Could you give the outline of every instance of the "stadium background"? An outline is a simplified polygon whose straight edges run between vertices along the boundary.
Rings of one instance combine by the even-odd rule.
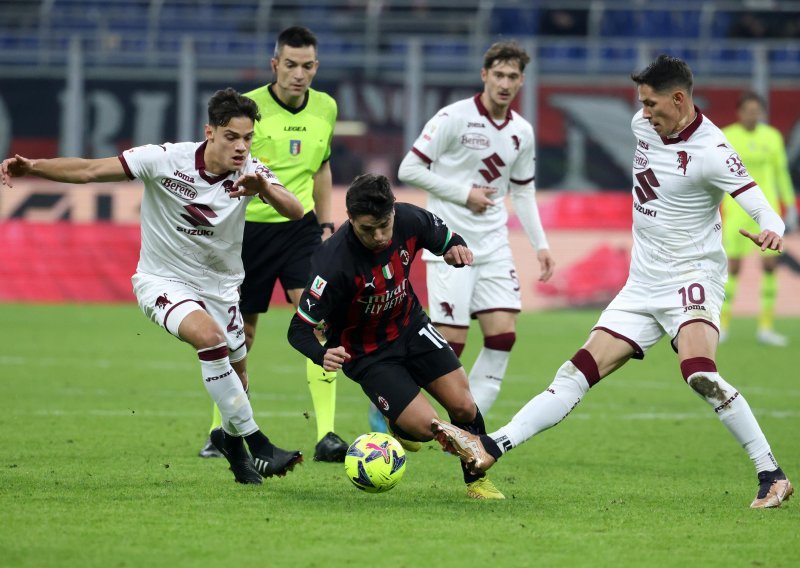
[[[537,286],[538,267],[515,218],[510,221],[526,309],[604,304],[625,281],[630,241],[629,167],[633,143],[628,123],[637,103],[628,75],[662,51],[686,58],[695,70],[697,103],[720,127],[734,121],[736,96],[744,89],[754,89],[769,100],[770,122],[785,135],[794,183],[800,181],[800,12],[797,2],[671,2],[562,1],[330,0],[299,3],[267,0],[0,1],[0,154],[45,157],[64,155],[106,157],[138,144],[200,138],[208,95],[226,85],[245,91],[270,80],[268,61],[277,31],[288,25],[305,24],[319,35],[321,67],[313,86],[334,95],[340,110],[332,158],[337,223],[345,219],[342,190],[357,173],[372,171],[396,177],[397,166],[427,118],[443,105],[479,91],[481,55],[490,42],[502,37],[521,40],[535,56],[526,73],[526,85],[514,106],[534,123],[537,136],[537,183],[543,218],[559,267],[552,284]],[[0,301],[132,301],[129,279],[138,253],[138,202],[142,189],[136,184],[72,187],[30,179],[18,181],[14,190],[0,193]],[[757,264],[747,261],[735,312],[750,315],[757,311]],[[796,273],[781,269],[778,315],[800,315]],[[400,199],[424,204],[422,191],[400,188]],[[415,287],[424,298],[424,265],[415,273]],[[788,250],[800,252],[800,239],[789,235]]]

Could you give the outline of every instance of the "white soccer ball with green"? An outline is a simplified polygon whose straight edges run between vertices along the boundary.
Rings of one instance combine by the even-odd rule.
[[[360,436],[350,445],[345,458],[345,471],[349,480],[359,489],[369,493],[377,493],[389,491],[401,480],[405,470],[406,458],[404,450],[397,440],[385,433],[372,432]]]

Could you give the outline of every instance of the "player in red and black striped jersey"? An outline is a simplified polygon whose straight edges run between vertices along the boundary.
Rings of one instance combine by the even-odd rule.
[[[471,432],[485,431],[483,419],[470,393],[466,374],[456,355],[428,318],[410,284],[409,275],[414,258],[423,248],[443,257],[447,264],[457,267],[471,264],[473,257],[463,238],[451,231],[439,217],[412,204],[396,203],[387,177],[366,173],[356,178],[347,193],[346,202],[349,220],[315,252],[312,262],[311,280],[303,292],[298,309],[289,327],[289,340],[293,347],[329,372],[340,368],[357,383],[388,420],[393,432],[406,440],[428,441],[432,439],[430,425],[437,412],[420,390],[425,389],[447,410],[450,417]],[[504,498],[488,479],[463,470],[469,496],[477,498]],[[313,332],[318,327],[324,327],[327,340],[323,347]]]

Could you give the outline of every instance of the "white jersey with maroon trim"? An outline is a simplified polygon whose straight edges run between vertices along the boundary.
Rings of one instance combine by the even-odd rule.
[[[207,142],[189,142],[185,143],[140,146],[126,150],[119,158],[129,178],[142,180],[145,188],[141,206],[141,247],[137,272],[178,280],[205,293],[224,299],[236,298],[244,275],[241,257],[245,209],[250,198],[230,199],[229,194],[236,179],[246,173],[258,172],[266,176],[271,183],[280,184],[272,172],[257,160],[249,156],[241,170],[214,175],[205,171],[204,153]]]
[[[490,197],[497,203],[482,214],[474,214],[464,205],[444,200],[433,194],[428,195],[427,209],[444,219],[453,230],[464,238],[478,263],[511,255],[508,239],[506,197],[515,185],[524,186],[533,182],[535,169],[535,145],[532,125],[514,111],[509,110],[503,123],[495,123],[482,103],[479,94],[472,98],[459,101],[443,108],[427,123],[411,150],[428,164],[432,172],[467,188],[475,186],[490,186],[498,191]],[[427,252],[422,255],[425,260],[443,260]]]
[[[721,240],[721,224],[719,205],[725,193],[735,195],[756,186],[737,154],[718,127],[697,110],[696,119],[678,135],[671,138],[661,138],[645,119],[641,110],[632,118],[632,129],[638,143],[633,158],[633,248],[629,279],[641,282],[661,282],[674,279],[680,280],[693,273],[723,282],[727,279],[727,262]]]

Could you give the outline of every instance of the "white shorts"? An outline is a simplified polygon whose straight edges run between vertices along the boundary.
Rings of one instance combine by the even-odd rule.
[[[434,323],[460,327],[468,327],[471,319],[484,312],[499,311],[519,312],[521,308],[521,298],[520,285],[512,258],[507,258],[493,262],[459,268],[452,267],[443,262],[430,262],[426,263],[429,312],[429,316]]]
[[[623,288],[602,313],[594,329],[600,329],[628,342],[635,350],[634,358],[644,358],[644,353],[666,334],[671,337],[673,349],[677,350],[674,342],[681,327],[689,323],[704,321],[719,331],[719,316],[724,296],[724,284],[714,280],[689,277],[687,280],[655,284],[647,284],[628,281]]]
[[[146,274],[136,273],[132,278],[133,288],[139,307],[149,319],[180,339],[178,331],[180,324],[187,315],[196,310],[205,310],[220,327],[226,338],[230,361],[234,363],[242,360],[246,355],[244,328],[242,317],[238,305],[238,298],[234,300],[224,300],[203,294],[193,287],[181,281],[162,278]]]

